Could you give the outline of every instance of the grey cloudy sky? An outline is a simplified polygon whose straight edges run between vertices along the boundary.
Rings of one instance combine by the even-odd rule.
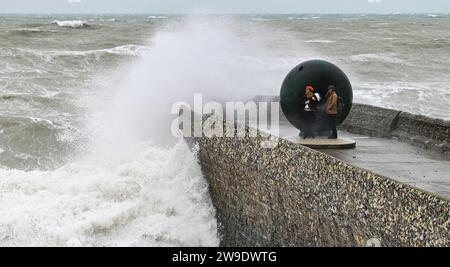
[[[0,0],[0,13],[450,13],[450,0]]]

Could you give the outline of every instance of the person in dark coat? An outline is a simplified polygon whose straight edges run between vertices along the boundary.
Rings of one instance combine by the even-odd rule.
[[[311,86],[307,86],[306,89],[306,93],[305,91],[306,98],[304,110],[307,114],[307,129],[306,129],[301,133],[303,138],[305,139],[309,137],[314,138],[315,138],[315,135],[313,129],[312,129],[314,124],[315,118],[315,113],[317,109],[317,104],[321,99],[320,95],[318,93],[314,93],[315,89],[315,88]]]

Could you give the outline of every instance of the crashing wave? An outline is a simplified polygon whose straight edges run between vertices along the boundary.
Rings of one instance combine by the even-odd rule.
[[[89,156],[85,159],[75,161],[58,169],[50,171],[35,170],[26,172],[18,170],[0,168],[0,202],[0,246],[219,246],[214,208],[209,198],[208,187],[194,156],[185,144],[180,143],[173,148],[167,150],[144,144],[138,146],[135,150],[117,157],[107,153]]]
[[[72,20],[62,21],[56,20],[52,23],[60,27],[75,28],[82,28],[91,26],[85,21],[79,20]]]

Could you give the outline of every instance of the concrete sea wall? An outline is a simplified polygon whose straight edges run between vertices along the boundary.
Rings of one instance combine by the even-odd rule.
[[[403,142],[426,149],[438,151],[450,155],[450,122],[418,115],[411,114],[406,112],[360,104],[355,104],[348,118],[340,128],[344,130],[353,133],[379,137],[392,138],[397,140]]]
[[[324,154],[282,139],[275,148],[268,149],[261,146],[266,137],[253,138],[248,136],[243,138],[197,138],[189,140],[198,146],[198,154],[204,175],[209,183],[211,197],[216,208],[222,239],[222,246],[365,246],[369,240],[378,239],[383,246],[450,246],[449,230],[450,226],[450,201],[434,195],[356,167]],[[380,125],[392,125],[395,119],[399,126],[414,118],[409,117],[401,118],[394,114],[385,114],[386,120],[377,120]],[[363,116],[352,115],[346,129],[354,122],[361,120]],[[354,126],[353,131],[370,131],[370,125],[359,127]],[[216,118],[216,125],[224,124],[225,128],[235,126]],[[390,129],[384,133],[381,130],[378,134],[394,135],[394,131]],[[426,130],[423,135],[429,134],[431,130]]]

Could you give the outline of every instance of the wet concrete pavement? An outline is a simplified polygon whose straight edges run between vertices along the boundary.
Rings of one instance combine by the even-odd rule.
[[[350,164],[393,179],[403,183],[437,195],[448,200],[450,199],[450,158],[441,153],[433,151],[426,150],[393,140],[352,134],[344,132],[340,132],[340,136],[356,140],[357,144],[355,149],[316,149]],[[288,124],[280,126],[280,136],[283,138],[291,137],[298,134],[298,130]]]

